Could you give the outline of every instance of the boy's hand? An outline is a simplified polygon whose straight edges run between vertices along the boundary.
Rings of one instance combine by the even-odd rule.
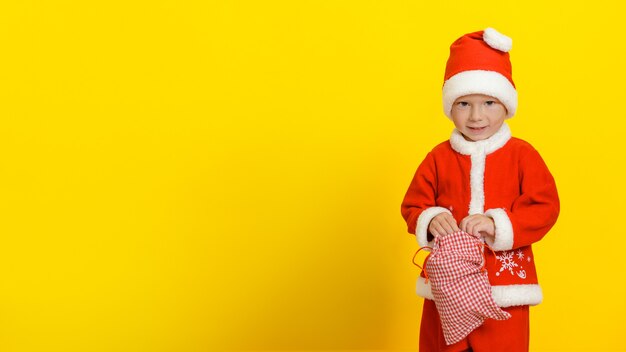
[[[443,236],[459,231],[460,229],[457,225],[456,221],[452,215],[448,213],[441,213],[434,217],[429,224],[428,231],[435,237],[439,236]]]
[[[488,237],[492,238],[495,237],[495,225],[493,219],[482,214],[476,214],[465,217],[459,224],[461,230],[473,235],[477,236]]]

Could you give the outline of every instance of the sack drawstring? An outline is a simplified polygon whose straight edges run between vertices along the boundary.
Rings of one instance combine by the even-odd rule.
[[[428,283],[429,279],[426,269],[425,270],[427,260],[428,260],[431,254],[430,252],[426,257],[423,262],[423,265],[421,266],[415,262],[415,258],[416,258],[418,253],[424,249],[428,249],[433,250],[433,248],[428,246],[424,246],[424,247],[419,248],[414,255],[412,260],[414,265],[420,268],[423,272],[425,276],[425,283]]]
[[[483,263],[480,271],[483,272],[483,271],[486,272],[486,253],[484,249],[485,248],[489,249],[492,253],[494,257],[494,264],[497,262],[497,258],[495,252],[488,244],[484,243],[479,243],[478,246],[480,249],[482,253],[483,257]]]

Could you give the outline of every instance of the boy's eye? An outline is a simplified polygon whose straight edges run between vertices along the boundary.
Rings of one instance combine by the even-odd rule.
[[[493,105],[497,103],[494,101],[487,101],[486,104],[490,106],[491,105]]]
[[[460,101],[462,102],[458,102],[457,105],[464,107],[469,105],[469,103],[468,102]]]

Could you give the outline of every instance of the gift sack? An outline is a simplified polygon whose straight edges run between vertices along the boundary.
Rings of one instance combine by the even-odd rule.
[[[499,308],[493,299],[490,285],[485,267],[484,251],[486,246],[479,237],[460,231],[444,236],[437,236],[431,252],[425,262],[424,269],[427,279],[430,283],[436,306],[439,313],[446,344],[450,345],[463,339],[487,319],[505,320],[510,318],[510,314]]]

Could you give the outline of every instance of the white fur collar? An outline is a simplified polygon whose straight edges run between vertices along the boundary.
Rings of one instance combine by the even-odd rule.
[[[511,137],[511,132],[509,127],[505,121],[499,130],[493,135],[487,139],[479,141],[467,141],[459,131],[456,128],[452,133],[450,140],[451,145],[454,150],[464,155],[473,155],[477,153],[489,154],[499,149],[505,145]]]

